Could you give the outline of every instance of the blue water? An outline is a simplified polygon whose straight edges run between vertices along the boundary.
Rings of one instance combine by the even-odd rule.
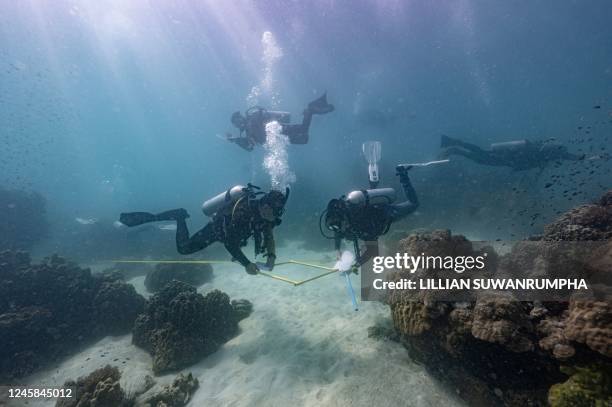
[[[121,211],[188,208],[195,228],[207,221],[198,211],[202,201],[230,186],[250,181],[267,188],[270,180],[262,166],[264,149],[249,153],[217,137],[232,129],[229,119],[232,112],[249,108],[248,95],[265,77],[263,33],[270,32],[282,53],[273,66],[271,90],[260,95],[259,103],[293,112],[293,121],[299,120],[306,104],[326,90],[337,111],[314,118],[308,146],[289,146],[289,166],[296,176],[285,222],[278,230],[281,237],[321,242],[316,220],[329,199],[367,185],[366,163],[359,150],[366,139],[382,141],[382,184],[399,187],[392,170],[398,162],[430,161],[438,154],[441,133],[483,144],[520,138],[556,138],[563,143],[586,135],[577,126],[591,126],[587,141],[568,147],[596,150],[610,145],[612,110],[612,4],[607,1],[435,1],[173,1],[33,1],[1,2],[0,20],[0,186],[37,190],[45,196],[51,220],[54,249],[62,251],[62,235],[79,227],[74,218],[93,218],[111,224]],[[477,238],[517,238],[536,233],[560,211],[595,198],[609,185],[610,163],[604,163],[592,174],[586,173],[578,194],[570,201],[541,188],[553,169],[518,173],[459,160],[443,167],[413,170],[411,177],[422,202],[418,212],[395,228],[442,227]],[[521,208],[543,213],[534,226],[513,211]],[[567,175],[575,168],[568,164],[553,171]],[[525,192],[512,194],[513,186]]]

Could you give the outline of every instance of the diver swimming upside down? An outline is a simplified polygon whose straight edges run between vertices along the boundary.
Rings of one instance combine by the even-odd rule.
[[[267,136],[265,127],[268,122],[277,121],[281,126],[281,134],[287,136],[291,144],[307,144],[309,139],[309,129],[313,115],[317,114],[321,115],[329,113],[334,110],[334,106],[328,103],[326,92],[322,96],[309,103],[303,113],[303,119],[301,124],[290,124],[290,112],[270,111],[258,106],[252,107],[246,111],[246,116],[244,116],[238,111],[233,113],[231,117],[231,122],[241,133],[237,136],[227,133],[225,138],[229,141],[235,143],[245,150],[250,151],[258,144],[262,145],[266,143]]]
[[[130,227],[157,221],[169,221],[173,220],[177,222],[176,239],[177,250],[180,254],[187,255],[201,250],[216,242],[223,243],[227,251],[232,255],[232,259],[238,261],[249,274],[258,274],[259,267],[245,256],[241,248],[247,244],[247,240],[252,236],[255,242],[255,255],[264,254],[267,258],[266,265],[270,270],[274,267],[276,256],[273,228],[281,223],[281,219],[289,194],[288,187],[284,195],[281,191],[272,190],[267,193],[255,192],[256,187],[249,184],[248,187],[236,186],[203,203],[203,210],[205,214],[212,216],[212,220],[190,238],[186,222],[189,215],[186,210],[182,208],[171,210],[156,214],[141,212],[121,213],[120,222]]]

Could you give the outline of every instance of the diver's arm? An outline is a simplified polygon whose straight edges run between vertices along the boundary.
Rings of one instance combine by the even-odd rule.
[[[273,234],[273,230],[272,226],[267,226],[264,230],[264,244],[266,249],[266,253],[267,257],[266,266],[273,269],[276,258],[275,243]]]
[[[226,138],[227,140],[236,144],[242,148],[247,151],[252,151],[254,147],[254,142],[253,144],[252,140],[245,136],[242,136],[242,131],[240,136],[234,136],[230,133],[226,133]]]
[[[407,169],[398,170],[398,174],[400,178],[400,182],[403,188],[407,201],[397,204],[391,205],[392,211],[392,221],[396,221],[414,212],[419,206],[419,202],[418,197],[415,191],[407,174]]]
[[[342,239],[341,235],[337,232],[334,232],[334,247],[337,252],[340,252],[342,243]]]
[[[227,251],[231,254],[232,258],[239,262],[242,266],[247,267],[251,262],[244,254],[241,249],[238,241],[232,239],[225,242],[224,245]]]
[[[275,242],[273,234],[273,228],[270,226],[266,226],[263,231],[264,239],[264,244],[266,251],[267,255],[269,256],[271,255],[275,257],[276,255],[275,246]]]

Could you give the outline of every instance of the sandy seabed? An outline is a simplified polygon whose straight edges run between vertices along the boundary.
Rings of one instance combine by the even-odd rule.
[[[240,333],[211,355],[183,372],[193,372],[201,385],[188,406],[450,406],[463,404],[454,394],[431,378],[424,369],[411,361],[402,345],[391,341],[368,338],[367,328],[377,323],[390,324],[388,306],[372,302],[361,302],[359,311],[354,312],[342,275],[331,275],[298,287],[261,276],[249,276],[237,265],[215,265],[213,280],[198,289],[202,294],[216,288],[226,292],[233,299],[245,298],[253,302],[254,310],[250,317],[240,322]],[[122,387],[127,390],[138,388],[147,374],[152,376],[150,355],[131,344],[131,335],[106,338],[55,366],[27,378],[26,383],[32,386],[61,386],[67,379],[75,379],[107,364],[116,365],[122,372]],[[279,261],[291,259],[308,261],[332,266],[335,259],[332,253],[322,253],[303,250],[293,244],[279,249]],[[274,273],[297,279],[302,279],[318,274],[319,270],[293,265],[276,267]],[[157,383],[152,392],[171,382],[178,372],[154,378]],[[144,276],[129,280],[142,295],[149,296],[144,287]],[[16,402],[11,405],[45,406],[55,404],[50,401],[31,400],[27,403]],[[359,287],[359,277],[352,275],[352,282],[357,292]]]

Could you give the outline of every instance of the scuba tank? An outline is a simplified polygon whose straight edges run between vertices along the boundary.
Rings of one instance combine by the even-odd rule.
[[[290,112],[278,111],[272,111],[266,110],[264,114],[265,120],[266,122],[275,121],[276,121],[281,124],[289,124],[291,119],[291,115]]]
[[[202,209],[203,213],[207,216],[212,216],[228,204],[235,202],[249,193],[249,188],[241,185],[237,185],[221,193],[206,201],[202,205]]]
[[[246,115],[247,119],[252,117],[259,116],[264,123],[267,123],[272,121],[276,121],[282,124],[289,124],[290,122],[291,116],[290,112],[280,111],[271,111],[259,106],[253,106],[246,111]]]
[[[359,190],[353,191],[348,194],[346,200],[350,204],[358,206],[362,206],[384,204],[390,204],[396,201],[396,191],[392,188],[378,188],[380,189]]]
[[[502,142],[498,143],[494,143],[489,146],[492,151],[508,151],[519,150],[523,149],[527,146],[528,142],[527,140],[514,140],[516,141]]]

